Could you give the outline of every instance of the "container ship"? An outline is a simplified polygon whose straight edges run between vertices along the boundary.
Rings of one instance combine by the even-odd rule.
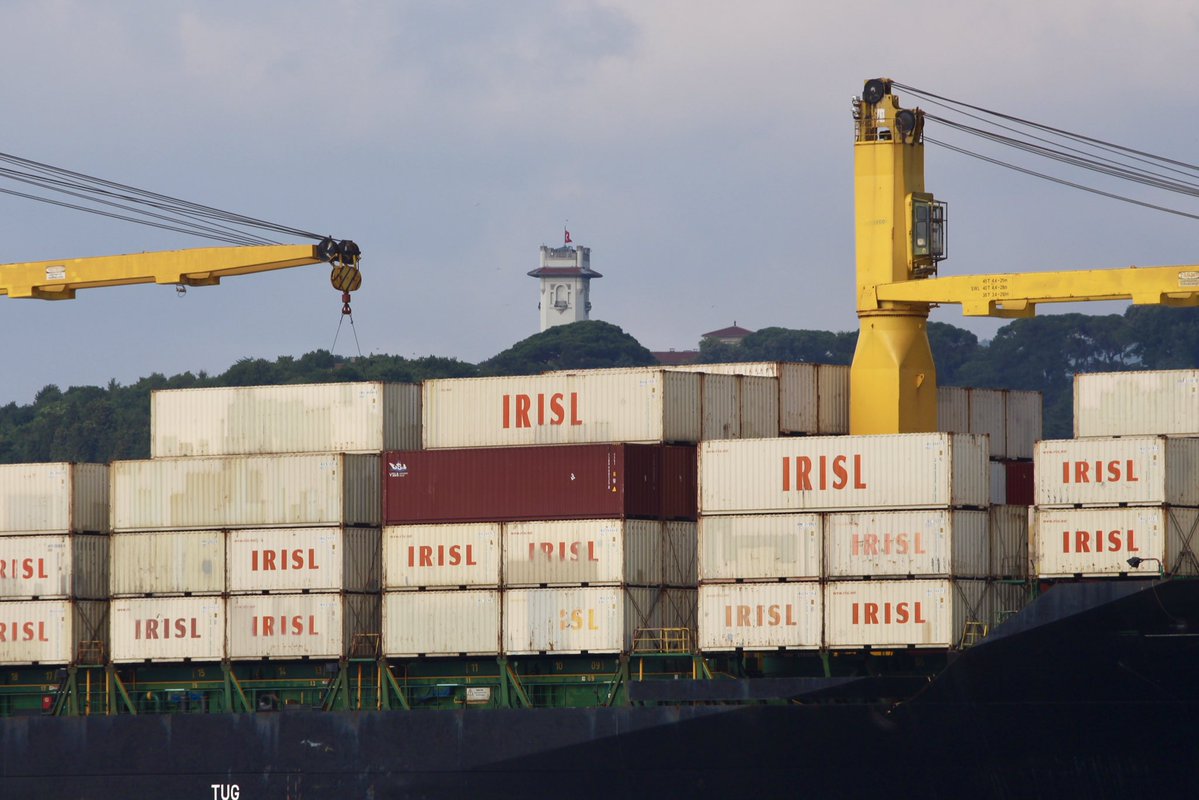
[[[773,797],[800,787],[822,796],[860,796],[885,791],[938,797],[1141,796],[1189,786],[1199,596],[1192,542],[1199,514],[1199,434],[1191,408],[1195,371],[1078,375],[1075,440],[1041,441],[1039,394],[940,387],[938,433],[848,436],[848,367],[771,363],[575,372],[504,378],[157,391],[152,397],[151,459],[110,463],[0,466],[0,781],[6,797],[508,797],[549,792],[588,797],[751,791]]]

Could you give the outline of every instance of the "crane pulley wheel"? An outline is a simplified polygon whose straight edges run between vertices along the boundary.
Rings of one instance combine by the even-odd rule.
[[[333,288],[347,294],[360,288],[362,281],[361,272],[355,264],[335,264],[331,271],[330,280]]]

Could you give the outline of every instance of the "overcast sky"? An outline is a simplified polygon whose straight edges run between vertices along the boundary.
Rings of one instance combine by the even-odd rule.
[[[354,239],[362,246],[364,285],[352,304],[362,353],[453,356],[475,363],[538,331],[538,247],[561,244],[564,224],[605,277],[592,283],[593,317],[618,325],[652,350],[693,348],[702,332],[728,326],[854,330],[851,98],[869,77],[886,76],[920,89],[1195,163],[1199,103],[1189,95],[1199,37],[1199,5],[1169,0],[807,3],[796,0],[580,0],[376,2],[0,0],[5,121],[1,151],[301,228]],[[126,384],[154,372],[223,371],[242,357],[298,356],[319,348],[356,355],[353,334],[344,327],[334,347],[341,303],[322,266],[237,278],[178,297],[172,287],[96,289],[57,303],[0,298],[5,367],[0,402],[29,403],[42,386]],[[928,146],[927,188],[950,205],[950,254],[941,274],[1199,262],[1199,223],[1058,187]],[[206,241],[0,195],[1,261],[15,262],[212,245]],[[1000,322],[964,319],[956,306],[932,316],[990,337]],[[1183,197],[1147,197],[1195,213]],[[1119,313],[1119,304],[1093,304],[1087,313]],[[1103,186],[1095,177],[1056,171],[1072,179]]]

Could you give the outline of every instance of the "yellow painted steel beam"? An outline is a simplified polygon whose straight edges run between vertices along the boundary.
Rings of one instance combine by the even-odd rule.
[[[1045,303],[1078,302],[1110,300],[1130,300],[1138,305],[1199,306],[1199,265],[1178,266],[1001,274],[942,277],[877,285],[872,300],[876,307],[898,302],[913,303],[960,304],[966,316],[1032,317],[1037,304]]]
[[[14,298],[71,299],[79,289],[152,283],[170,285],[198,286],[217,285],[222,277],[255,273],[314,264],[323,262],[316,245],[266,245],[204,248],[9,264],[0,265],[0,293]]]

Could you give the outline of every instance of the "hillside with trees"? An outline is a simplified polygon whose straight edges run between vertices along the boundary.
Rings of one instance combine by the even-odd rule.
[[[387,355],[347,358],[318,350],[298,358],[242,359],[220,375],[186,372],[169,377],[155,373],[127,386],[44,387],[30,404],[0,406],[0,463],[60,461],[102,462],[149,457],[150,392],[160,389],[362,381],[415,382],[433,378],[531,374],[549,370],[651,365],[656,362],[650,352],[618,327],[597,320],[556,327],[523,340],[477,365],[450,358],[431,356],[415,359]],[[1002,327],[991,341],[981,343],[973,333],[945,323],[929,323],[929,335],[941,385],[1036,390],[1045,396],[1045,438],[1071,437],[1073,377],[1077,372],[1199,368],[1199,309],[1176,309],[1146,306],[1129,308],[1123,315],[1092,316],[1077,314],[1052,315],[1016,320]],[[756,331],[734,346],[705,339],[699,353],[702,362],[773,360],[849,364],[856,344],[857,333],[771,328]]]

